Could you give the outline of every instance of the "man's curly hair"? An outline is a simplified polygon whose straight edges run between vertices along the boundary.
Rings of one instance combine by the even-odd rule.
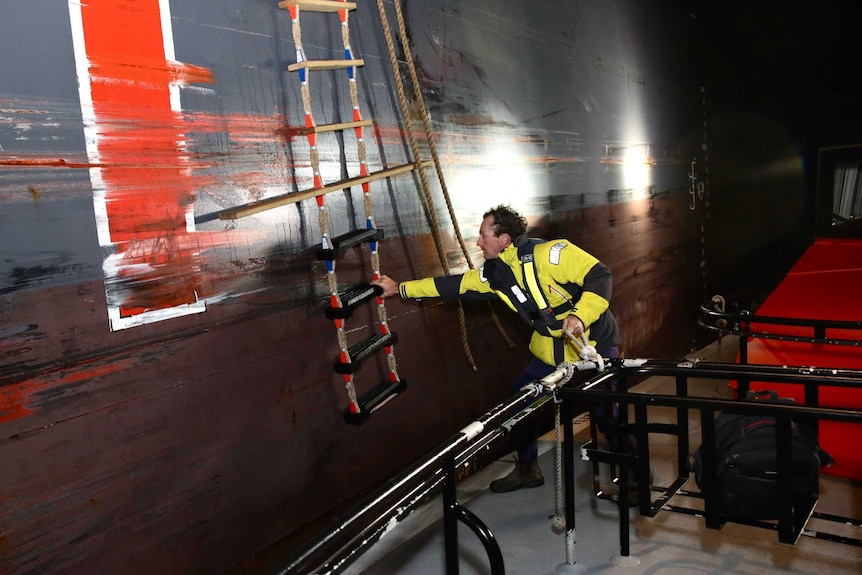
[[[527,229],[527,223],[525,218],[509,206],[503,205],[499,205],[489,210],[483,215],[483,219],[492,216],[494,219],[494,227],[495,236],[499,237],[502,233],[508,233],[512,240],[525,234]]]

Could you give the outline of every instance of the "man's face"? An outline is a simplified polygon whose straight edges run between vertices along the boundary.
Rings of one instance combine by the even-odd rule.
[[[477,242],[477,246],[481,248],[485,259],[488,260],[497,258],[502,251],[511,243],[511,239],[508,233],[503,233],[498,236],[495,235],[494,226],[495,221],[493,216],[488,216],[482,220],[479,230],[479,236]]]

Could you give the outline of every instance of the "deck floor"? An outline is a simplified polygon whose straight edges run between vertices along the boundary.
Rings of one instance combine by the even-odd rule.
[[[508,455],[461,481],[457,487],[458,501],[479,517],[499,541],[508,575],[539,575],[557,573],[599,573],[611,575],[653,574],[660,575],[701,573],[758,575],[775,573],[806,574],[862,574],[862,547],[802,535],[795,545],[779,543],[777,531],[728,522],[721,530],[706,529],[702,517],[665,510],[651,518],[640,516],[635,508],[630,511],[630,556],[621,557],[617,504],[594,495],[592,464],[576,458],[576,498],[575,564],[566,563],[565,535],[555,532],[551,518],[555,511],[555,447],[553,432],[540,439],[540,463],[547,482],[544,486],[500,495],[487,490],[489,482],[510,472],[513,455]],[[418,575],[446,573],[441,500],[438,496],[407,517],[347,569],[348,574],[383,575],[402,574]],[[862,482],[822,475],[817,512],[862,519]],[[651,436],[650,459],[655,475],[654,485],[667,485],[675,479],[676,441],[670,436]],[[487,556],[478,539],[465,525],[458,524],[461,575],[490,574]],[[734,361],[737,340],[725,338],[691,355],[709,361]],[[862,541],[862,527],[811,518],[806,528]],[[690,395],[723,396],[729,393],[724,382],[702,381],[691,382]],[[672,391],[673,382],[656,376],[639,384],[634,391]],[[575,418],[576,441],[585,441],[589,438],[588,420],[585,414]],[[702,509],[702,500],[678,495],[670,503],[693,509]],[[699,421],[691,421],[692,444],[699,433]],[[698,490],[692,477],[685,489]]]

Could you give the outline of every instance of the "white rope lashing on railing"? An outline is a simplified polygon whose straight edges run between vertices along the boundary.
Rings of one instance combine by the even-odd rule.
[[[566,338],[578,348],[579,356],[582,360],[595,362],[599,372],[603,372],[605,368],[604,360],[598,352],[595,347],[590,344],[586,336],[582,334],[576,337],[568,330],[564,330],[563,333]]]
[[[562,401],[557,395],[556,391],[559,386],[564,385],[570,380],[576,370],[576,365],[567,363],[557,367],[565,367],[565,374],[559,382],[555,384],[554,390],[555,424],[555,511],[552,520],[552,530],[559,534],[565,532],[565,520],[563,514],[563,481],[562,458],[562,443],[561,424],[560,405]]]

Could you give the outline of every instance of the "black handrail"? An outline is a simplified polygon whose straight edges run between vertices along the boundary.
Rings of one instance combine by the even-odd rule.
[[[652,516],[660,510],[651,506],[649,499],[648,461],[648,435],[647,407],[664,407],[700,411],[703,435],[702,452],[705,479],[716,466],[714,440],[716,412],[771,416],[776,419],[776,439],[779,492],[786,495],[792,492],[791,457],[791,420],[819,421],[824,420],[862,423],[862,409],[840,409],[781,403],[749,402],[725,399],[608,390],[610,381],[637,375],[676,377],[685,387],[689,378],[744,378],[775,382],[800,383],[817,388],[821,386],[862,387],[862,371],[826,368],[728,364],[691,361],[675,362],[659,360],[617,360],[609,360],[609,369],[576,386],[562,387],[555,392],[562,401],[619,402],[622,410],[633,404],[636,420],[632,425],[638,438],[637,455],[632,462],[631,455],[603,453],[607,458],[620,466],[624,476],[630,465],[635,464],[640,494],[639,506],[641,514]],[[811,509],[794,508],[791,496],[781,499],[790,502],[781,512],[778,523],[779,541],[792,544],[801,533]],[[714,505],[717,486],[707,478],[702,488],[705,504],[706,527],[720,528],[724,523]],[[625,501],[620,501],[621,547],[624,556],[628,549],[628,530],[621,529],[628,516]],[[575,480],[566,469],[566,482]],[[621,495],[626,496],[626,485],[621,485]],[[686,481],[675,483],[677,492]],[[688,428],[679,430],[679,434],[688,433]]]
[[[562,367],[549,377],[532,383],[515,395],[463,429],[412,467],[388,482],[377,492],[336,521],[324,535],[299,552],[279,574],[335,574],[350,564],[389,529],[442,488],[444,496],[444,524],[447,552],[447,575],[457,575],[457,521],[463,522],[479,537],[488,555],[493,575],[502,575],[505,571],[499,545],[490,530],[475,516],[455,501],[455,469],[475,453],[506,435],[515,423],[535,415],[535,411],[548,402],[552,391],[561,405],[563,428],[563,458],[566,541],[566,561],[574,565],[575,493],[574,446],[572,434],[572,404],[618,402],[623,406],[633,405],[635,410],[634,428],[639,440],[637,454],[604,454],[620,465],[624,477],[632,464],[640,489],[639,507],[642,514],[651,515],[658,511],[650,508],[649,493],[648,441],[640,441],[648,434],[647,407],[669,407],[677,409],[677,414],[690,410],[700,411],[704,442],[714,434],[715,412],[767,415],[776,417],[779,476],[779,491],[790,492],[790,420],[829,420],[862,423],[862,410],[828,408],[788,404],[739,401],[735,400],[606,390],[611,380],[637,376],[671,376],[677,379],[677,391],[686,389],[689,378],[755,379],[759,381],[798,383],[808,386],[862,387],[862,371],[801,366],[796,367],[645,359],[608,359],[598,374],[577,385],[567,386],[556,385]],[[790,509],[782,513],[778,523],[779,540],[793,543],[805,525],[805,510]],[[620,549],[623,557],[629,554],[627,486],[623,483],[620,504]],[[719,529],[724,522],[714,507],[713,486],[707,479],[704,489],[706,526]],[[704,444],[703,453],[705,470],[715,466],[714,450]],[[599,365],[579,361],[578,370],[598,369]],[[681,479],[672,488],[679,491],[686,481]]]
[[[504,561],[500,547],[493,534],[477,516],[468,509],[459,504],[456,504],[456,510],[458,514],[458,519],[472,530],[481,541],[489,558],[491,570],[491,575],[505,575],[505,570]]]
[[[443,467],[446,478],[443,489],[445,550],[446,568],[447,575],[459,575],[459,565],[457,521],[460,521],[470,528],[479,539],[488,555],[492,575],[505,575],[505,569],[503,557],[498,543],[494,535],[476,515],[458,503],[456,496],[456,483],[455,464],[454,459],[450,457],[444,461]]]
[[[719,308],[723,306],[714,298],[711,302],[702,304],[699,309],[698,325],[708,330],[724,334],[742,335],[741,340],[751,337],[765,339],[822,344],[862,346],[862,321],[825,320],[761,315],[754,315],[744,309],[731,314]],[[808,336],[766,331],[759,326],[771,325],[811,329],[813,336]],[[827,337],[826,330],[859,331],[859,339]],[[752,324],[756,324],[757,329],[752,328]]]
[[[521,420],[546,403],[550,395],[543,386],[532,383],[524,387],[519,394],[513,396],[467,426],[413,466],[389,481],[375,493],[361,502],[333,523],[321,537],[300,550],[278,574],[307,574],[326,575],[335,574],[350,564],[381,537],[391,525],[391,521],[401,521],[446,483],[446,462],[451,461],[456,466],[464,462],[482,445],[489,445],[509,432],[512,419]],[[494,575],[502,575],[502,556],[496,542],[490,535],[490,531],[475,518],[458,510],[457,506],[451,505],[456,518],[461,520],[479,536],[489,556]],[[457,566],[446,572],[450,575],[457,575]],[[454,487],[454,470],[449,482]]]
[[[752,315],[749,311],[743,310],[733,313],[726,313],[724,299],[720,296],[714,296],[711,301],[700,306],[699,326],[723,335],[728,334],[738,336],[739,354],[739,363],[749,364],[749,339],[755,338],[793,342],[845,346],[862,346],[862,321],[851,321],[812,319],[757,315]],[[769,332],[760,327],[764,325],[775,325],[810,329],[814,336],[806,336]],[[827,330],[836,330],[855,331],[859,333],[859,338],[855,339],[827,337]],[[741,376],[737,381],[739,395],[743,397],[749,389],[750,380]],[[806,386],[804,403],[817,405],[818,399],[810,387]]]

